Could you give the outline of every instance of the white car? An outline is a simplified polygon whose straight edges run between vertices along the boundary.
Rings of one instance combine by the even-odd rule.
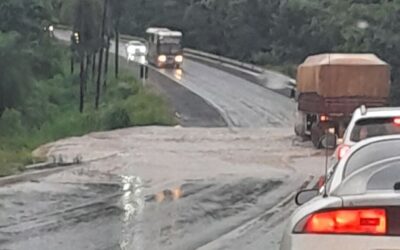
[[[357,109],[356,109],[348,126],[342,140],[338,146],[335,152],[334,156],[336,160],[340,160],[353,145],[362,140],[368,138],[379,136],[387,135],[400,134],[400,108],[392,108],[388,107],[376,108],[367,108],[363,106]]]
[[[290,218],[281,243],[280,250],[400,250],[400,135],[369,138],[353,146],[343,159],[339,161],[325,187],[324,193],[321,194],[319,190],[306,190],[299,192],[296,198],[297,204],[302,205],[294,212]]]
[[[131,41],[126,44],[127,57],[128,61],[133,61],[138,62],[143,64],[146,62],[147,50],[147,46],[143,43],[140,41]]]

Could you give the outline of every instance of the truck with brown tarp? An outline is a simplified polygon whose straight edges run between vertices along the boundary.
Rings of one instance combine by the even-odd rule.
[[[390,90],[390,66],[373,54],[322,54],[308,57],[303,64],[298,67],[297,78],[297,93],[298,109],[295,127],[295,131],[296,135],[306,138],[310,138],[315,147],[319,148],[327,130],[334,130],[337,137],[341,139],[355,109],[363,105],[367,107],[373,107],[386,106],[388,103],[388,98]]]

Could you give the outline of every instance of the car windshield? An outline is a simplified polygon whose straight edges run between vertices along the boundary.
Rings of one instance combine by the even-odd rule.
[[[145,46],[145,45],[139,42],[131,42],[127,45],[130,46],[140,47]]]
[[[395,123],[395,116],[390,118],[374,118],[364,119],[357,121],[352,131],[350,140],[354,142],[358,142],[365,139],[378,136],[389,135],[400,134],[400,124]]]
[[[372,143],[360,148],[356,151],[350,156],[345,164],[344,174],[343,178],[345,178],[354,172],[372,163],[381,161],[382,160],[398,156],[400,151],[400,139],[388,139],[386,140],[380,141]]]
[[[173,55],[180,53],[181,51],[182,50],[180,45],[178,44],[160,44],[159,47],[159,52],[160,54]]]

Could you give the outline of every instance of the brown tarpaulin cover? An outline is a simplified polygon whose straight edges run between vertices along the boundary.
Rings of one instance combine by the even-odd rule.
[[[309,93],[313,92],[323,97],[353,97],[357,96],[378,97],[388,97],[390,88],[390,66],[373,54],[323,54],[308,57],[304,63],[299,66],[297,74],[297,86],[299,93]]]

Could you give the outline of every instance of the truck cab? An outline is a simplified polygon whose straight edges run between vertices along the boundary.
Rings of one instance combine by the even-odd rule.
[[[181,68],[183,61],[182,33],[179,31],[175,31],[165,28],[148,28],[146,32],[148,45],[148,62],[154,65],[159,68]]]

